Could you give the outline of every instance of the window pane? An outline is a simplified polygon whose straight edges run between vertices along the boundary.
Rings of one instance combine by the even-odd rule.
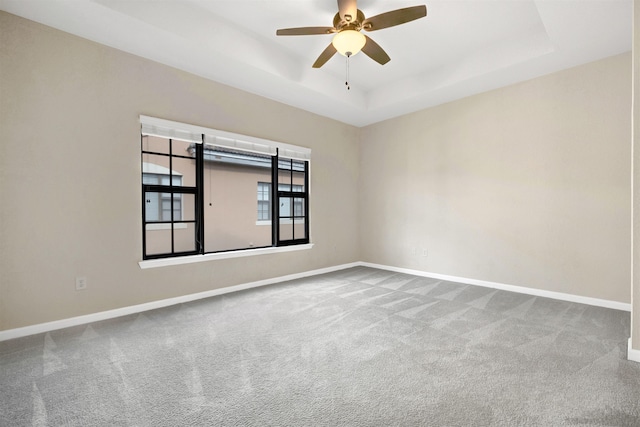
[[[278,190],[282,191],[305,192],[305,166],[304,162],[294,161],[283,159],[279,160],[278,183]],[[287,206],[286,201],[283,209]]]
[[[294,233],[295,239],[303,239],[307,238],[305,230],[304,218],[294,218],[293,222],[294,224],[293,229],[294,227]]]
[[[175,196],[179,198],[180,202],[181,214],[181,220],[186,221],[195,221],[196,207],[196,198],[195,194],[181,193],[183,194],[177,193]]]
[[[293,216],[292,213],[292,198],[284,197],[280,197],[279,200],[279,213],[280,217],[289,217]]]
[[[302,217],[305,215],[304,210],[304,199],[300,198],[295,198],[294,201],[294,208],[293,215],[297,217]]]
[[[257,192],[259,201],[268,201],[270,198],[270,189],[271,185],[272,184],[268,183],[259,182],[258,184],[258,188]]]
[[[172,140],[172,156],[180,156],[195,157],[194,143],[190,142],[183,141],[177,140]]]
[[[196,166],[195,163],[195,159],[187,159],[176,157],[172,157],[172,163],[171,163],[173,178],[173,185],[192,187],[196,186],[195,175]]]
[[[171,194],[169,193],[162,193],[161,196],[161,220],[164,221],[170,221],[172,220],[171,213]]]
[[[175,252],[191,252],[196,250],[196,236],[195,232],[196,228],[194,223],[181,223],[177,224],[174,224],[174,246]]]
[[[256,247],[271,246],[271,228],[257,223],[257,219],[262,220],[269,219],[269,193],[259,183],[268,183],[271,179],[271,158],[232,150],[217,150],[207,147],[204,158],[204,208],[205,252],[213,252]],[[264,200],[259,203],[260,192]]]
[[[279,240],[292,240],[293,238],[293,224],[291,220],[292,219],[280,219],[279,224]]]
[[[169,175],[171,171],[169,168],[170,160],[170,156],[165,156],[150,154],[143,154],[142,159],[143,160],[142,169],[143,174],[149,174],[167,176]]]
[[[181,213],[181,204],[180,195],[178,194],[174,194],[173,205],[173,221],[179,221],[183,219]]]
[[[164,185],[170,185],[171,182],[174,186],[187,186],[191,187],[195,186],[195,159],[187,159],[176,157],[164,156],[152,154],[143,154],[143,177],[153,175],[160,177],[157,184]],[[146,184],[153,184],[153,182],[142,182]]]
[[[303,161],[299,161],[293,160],[292,163],[292,167],[294,171],[300,172],[304,172],[305,170],[305,162]]]
[[[145,222],[161,221],[161,204],[160,193],[154,192],[145,192]]]
[[[258,204],[258,220],[267,221],[265,220],[270,220],[270,205],[268,201],[259,201]]]
[[[142,136],[142,151],[145,151],[169,154],[169,139],[153,136]]]
[[[146,255],[153,255],[171,253],[171,229],[170,225],[158,224],[146,224]]]
[[[293,177],[293,183],[292,190],[290,191],[304,192],[305,176],[304,172],[295,172],[294,170]]]
[[[270,183],[258,182],[257,197],[258,201],[257,210],[257,221],[267,221],[271,219],[271,205],[270,201],[271,195],[270,196],[271,185]]]
[[[143,184],[157,185],[158,183],[159,176],[155,174],[145,173],[143,173]]]
[[[278,172],[278,189],[281,191],[290,191],[291,180],[291,174],[290,170],[281,170],[281,168]]]

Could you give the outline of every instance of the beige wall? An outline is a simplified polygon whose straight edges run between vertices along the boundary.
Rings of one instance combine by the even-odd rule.
[[[0,12],[0,178],[2,199],[0,209],[0,330],[9,329],[274,277],[357,261],[359,257],[356,225],[358,214],[357,199],[358,129],[219,84]],[[314,248],[309,250],[143,270],[137,264],[141,257],[140,114],[279,141],[312,148],[310,223]],[[75,276],[87,276],[88,290],[75,291]],[[326,206],[341,206],[340,215],[326,215]]]
[[[631,55],[624,54],[369,126],[362,130],[360,161],[361,258],[365,261],[467,278],[535,288],[629,303],[630,259],[630,159]]]

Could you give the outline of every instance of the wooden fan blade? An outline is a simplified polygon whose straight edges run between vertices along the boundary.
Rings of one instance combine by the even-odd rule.
[[[315,68],[319,68],[323,66],[337,51],[333,45],[334,44],[329,44],[329,45],[320,55],[315,62],[312,67]]]
[[[357,19],[357,0],[338,0],[337,2],[338,4],[339,14],[342,19],[348,22],[353,21]],[[346,16],[351,16],[348,20]]]
[[[333,27],[303,27],[299,28],[277,29],[276,36],[288,36],[307,35],[330,34],[336,31]]]
[[[367,31],[374,31],[394,26],[412,21],[426,16],[427,12],[425,4],[420,6],[417,6],[399,9],[374,16],[366,19],[363,23],[363,28]]]
[[[364,53],[372,59],[382,65],[383,65],[390,61],[390,58],[384,50],[375,42],[372,39],[365,35],[366,41],[365,45],[362,49],[363,54]]]

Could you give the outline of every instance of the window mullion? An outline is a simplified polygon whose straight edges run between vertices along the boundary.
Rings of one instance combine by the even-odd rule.
[[[143,182],[142,188],[142,222],[143,234],[142,239],[143,259],[146,259],[147,255],[147,237],[146,214],[146,207],[147,201],[145,187]],[[143,172],[142,176],[142,180],[144,183],[144,154],[141,157],[141,169]],[[144,138],[141,133],[140,140],[140,146],[144,153]]]
[[[310,240],[309,229],[310,231],[309,224],[309,169],[308,171],[309,166],[309,162],[305,160],[304,165],[304,187],[303,192],[305,197],[304,198],[303,205],[304,207],[303,216],[305,224],[305,238],[308,242]]]
[[[292,240],[296,241],[295,240],[295,229],[294,200],[296,200],[292,197],[289,197],[289,205],[290,203],[289,210],[290,210],[289,214],[291,218],[292,226]],[[289,159],[290,174],[289,181],[290,182],[289,186],[289,190],[293,191],[293,160]]]
[[[173,207],[174,203],[173,182],[173,155],[172,157],[173,149],[173,139],[169,139],[169,186],[172,190],[170,194],[170,206],[171,232],[171,252],[175,254],[175,237],[174,216]]]
[[[278,153],[278,149],[276,149],[276,155],[272,157],[271,180],[272,181],[270,198],[273,200],[271,204],[272,232],[272,246],[279,246],[279,227],[280,221],[279,212],[278,183],[279,162]]]
[[[204,242],[205,228],[204,219],[204,142],[204,135],[203,133],[202,138],[203,144],[195,144],[196,166],[196,190],[197,188],[196,199],[196,248],[200,254],[205,254]]]

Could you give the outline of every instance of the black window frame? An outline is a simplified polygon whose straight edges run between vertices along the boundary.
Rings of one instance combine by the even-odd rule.
[[[272,217],[275,218],[272,222],[272,241],[277,242],[277,246],[288,246],[309,243],[309,200],[308,196],[309,182],[309,162],[287,158],[279,158],[277,154],[273,157],[272,168],[272,188],[277,188],[276,195],[272,204]],[[292,222],[292,239],[280,239],[280,233],[281,219],[290,219]],[[304,183],[302,192],[297,191],[293,191],[294,172],[300,172],[304,173]],[[289,198],[291,213],[289,216],[280,216],[280,198]],[[295,225],[296,219],[304,218],[304,236],[301,238],[296,238],[295,231]],[[299,216],[295,216],[295,199],[303,199],[303,215]],[[281,183],[279,182],[280,171],[289,172],[289,181]],[[282,183],[289,186],[289,191],[279,189]],[[294,163],[303,166],[302,170],[294,167]]]
[[[143,163],[145,154],[156,156],[167,157],[169,160],[169,185],[155,184],[145,184],[143,178],[145,173],[144,168],[141,175],[142,187],[142,202],[143,260],[173,257],[195,255],[199,253],[201,249],[201,240],[197,237],[200,233],[201,221],[198,217],[198,212],[201,210],[198,205],[201,199],[198,195],[198,190],[197,186],[193,187],[181,185],[174,185],[173,158],[181,158],[192,159],[192,157],[175,154],[173,152],[174,139],[168,138],[169,153],[165,153],[146,150],[144,148],[144,135],[141,135],[141,158]],[[147,239],[148,225],[155,225],[158,224],[166,224],[171,231],[171,252],[152,254],[147,254]],[[147,197],[147,193],[169,194],[171,201],[171,218],[167,220],[162,219],[150,221],[147,220],[146,206],[150,201]],[[194,224],[194,250],[190,251],[176,251],[175,246],[175,236],[176,224]],[[174,218],[174,211],[173,206],[176,194],[180,195],[181,203],[184,199],[183,195],[190,194],[194,195],[194,219],[190,220],[185,220],[183,210],[181,207],[181,219]],[[196,182],[198,170],[197,159],[196,160]]]
[[[161,185],[142,184],[142,216],[143,242],[143,260],[148,260],[196,255],[202,255],[240,251],[273,247],[277,247],[306,244],[310,243],[309,226],[309,160],[299,160],[280,156],[277,147],[275,154],[271,156],[270,209],[271,217],[272,237],[270,246],[252,247],[213,251],[207,251],[205,245],[204,200],[204,166],[205,152],[204,145],[205,135],[202,134],[202,143],[193,143],[190,152],[192,157],[173,154],[173,139],[166,137],[160,137],[169,140],[170,149],[168,154],[144,150],[142,134],[141,142],[143,159],[145,154],[169,156],[171,166],[171,157],[192,158],[195,162],[195,187],[173,185],[173,172],[170,168],[169,186]],[[146,196],[148,192],[170,193],[172,201],[175,194],[193,194],[195,198],[195,214],[193,220],[174,220],[172,211],[171,221],[146,221]],[[147,224],[169,224],[171,229],[171,252],[147,254]],[[174,240],[175,224],[190,223],[195,223],[194,251],[175,252]],[[293,189],[293,172],[304,173],[304,179],[303,191],[273,191],[274,187],[279,189],[278,172],[284,170],[281,166],[288,163],[290,167],[290,176],[289,189]],[[301,218],[304,222],[304,236],[295,236],[294,230],[291,239],[280,239],[280,218],[290,218],[293,224]],[[278,203],[281,197],[291,197],[292,211],[295,210],[293,204],[295,199],[303,199],[303,215],[296,215],[293,211],[290,217],[281,217]],[[297,170],[293,170],[295,163]],[[141,182],[143,177],[144,171],[141,175]]]

